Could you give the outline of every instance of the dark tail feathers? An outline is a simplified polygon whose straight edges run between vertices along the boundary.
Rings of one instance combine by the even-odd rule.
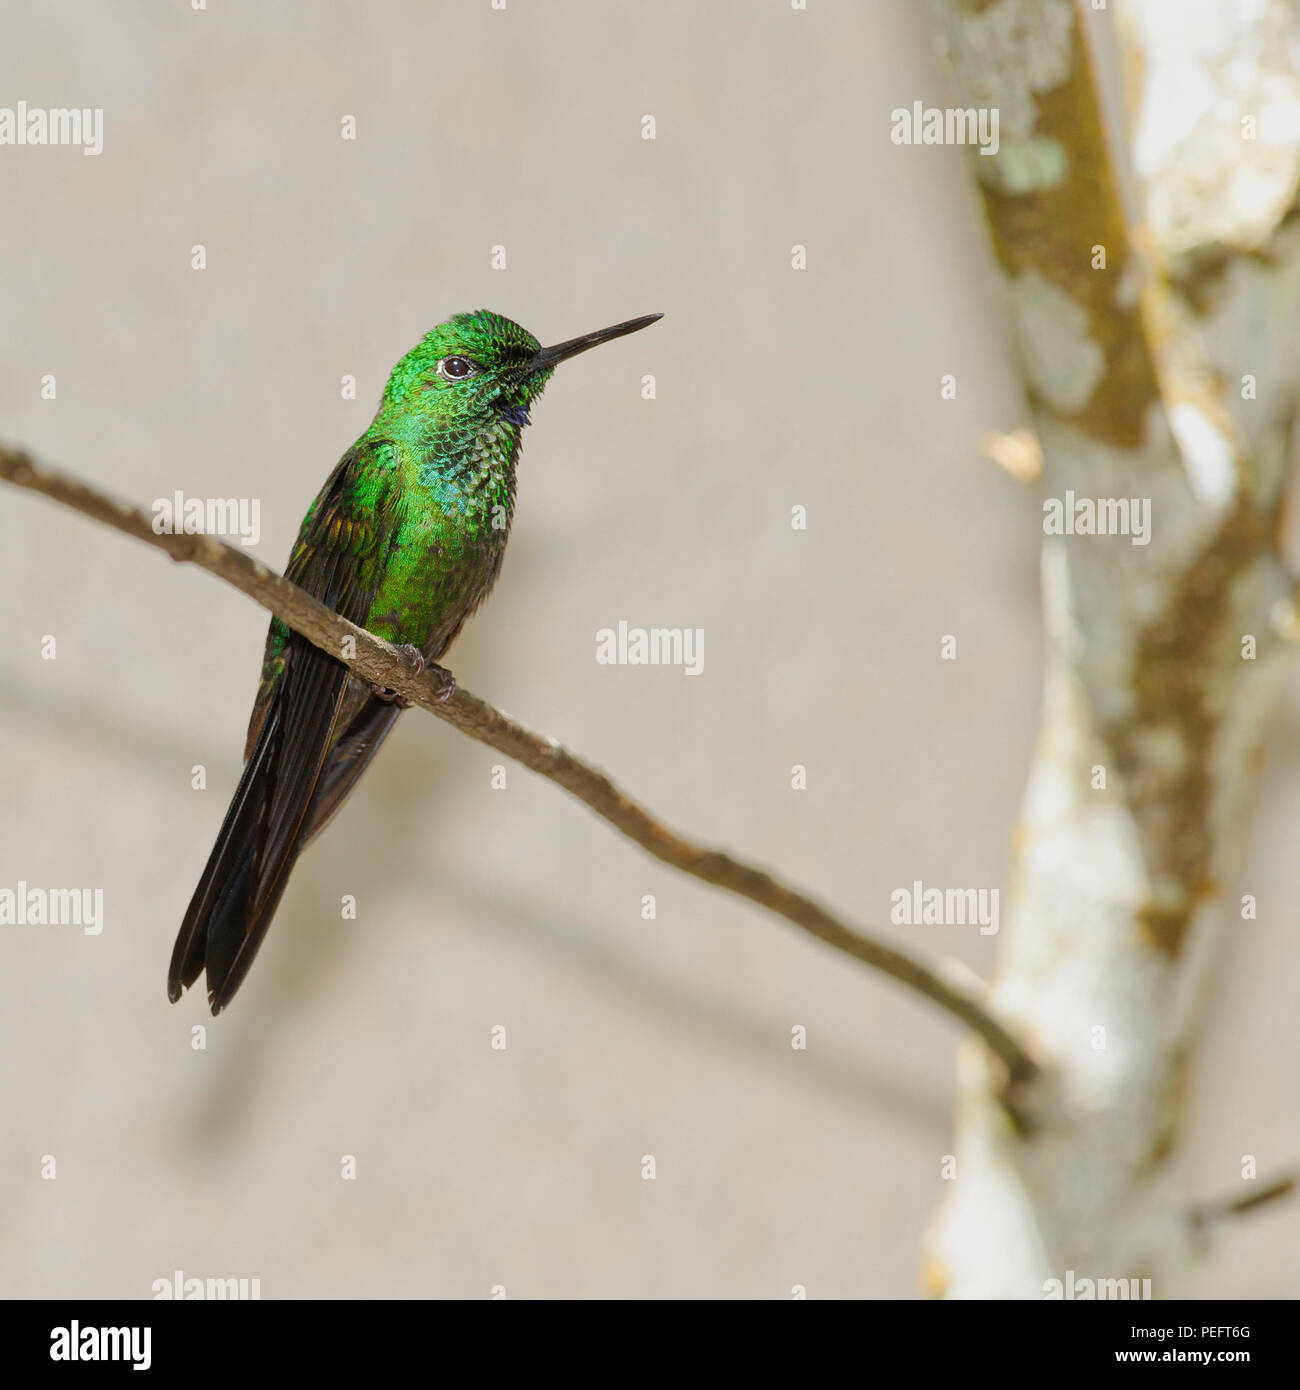
[[[348,668],[297,637],[291,643],[283,676],[176,939],[168,975],[168,996],[174,1003],[206,967],[209,1004],[214,1016],[227,1005],[247,973],[265,935],[303,843],[307,818],[347,686]]]

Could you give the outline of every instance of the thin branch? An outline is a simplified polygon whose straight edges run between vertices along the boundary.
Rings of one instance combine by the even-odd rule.
[[[1288,1173],[1247,1194],[1201,1204],[1191,1211],[1191,1222],[1194,1229],[1201,1231],[1225,1219],[1252,1211],[1262,1205],[1291,1195],[1297,1189],[1298,1179],[1296,1173]]]
[[[149,515],[63,473],[35,462],[28,454],[0,445],[0,478],[42,494],[168,553],[174,560],[194,564],[223,578],[368,681],[391,689],[465,733],[557,783],[657,859],[706,882],[746,898],[787,919],[826,944],[906,985],[966,1024],[1005,1062],[1011,1083],[1028,1082],[1039,1070],[1025,1047],[986,1007],[979,992],[949,981],[918,960],[854,930],[811,899],[784,884],[765,871],[721,851],[702,847],[668,829],[597,769],[580,760],[554,740],[537,735],[460,687],[442,702],[435,674],[416,675],[406,654],[325,607],[289,581],[233,546],[207,535],[155,533]]]

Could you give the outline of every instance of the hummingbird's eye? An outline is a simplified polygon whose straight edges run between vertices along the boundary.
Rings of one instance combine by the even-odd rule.
[[[462,356],[452,356],[439,360],[436,371],[447,380],[459,380],[464,379],[476,373],[478,369],[474,363]]]

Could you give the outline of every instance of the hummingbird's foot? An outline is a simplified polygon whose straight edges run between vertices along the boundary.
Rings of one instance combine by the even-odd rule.
[[[429,663],[419,649],[407,642],[398,649],[411,658],[417,675],[428,673],[435,677],[440,687],[434,697],[440,704],[451,698],[455,690],[455,679],[450,671],[435,663]],[[388,703],[394,703],[400,709],[410,708],[411,701],[390,688],[372,685],[371,689],[374,697]]]
[[[438,683],[438,689],[435,694],[435,700],[439,703],[444,703],[452,697],[456,689],[456,682],[453,674],[447,669],[435,663],[427,663],[425,669]]]

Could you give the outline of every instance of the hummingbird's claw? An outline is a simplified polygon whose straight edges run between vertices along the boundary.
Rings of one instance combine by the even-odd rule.
[[[416,675],[431,673],[440,684],[434,699],[444,704],[454,694],[456,686],[454,677],[450,671],[436,663],[429,663],[420,650],[410,643],[405,643],[399,649],[412,660]],[[411,705],[410,700],[389,688],[371,684],[371,689],[374,696],[382,701],[395,704],[400,709],[408,709]]]
[[[428,669],[439,680],[440,688],[435,698],[440,703],[445,703],[454,695],[456,688],[455,676],[448,669],[432,663]]]
[[[422,652],[413,644],[408,642],[401,645],[398,649],[411,660],[414,666],[416,675],[423,674],[426,669],[426,660]]]

